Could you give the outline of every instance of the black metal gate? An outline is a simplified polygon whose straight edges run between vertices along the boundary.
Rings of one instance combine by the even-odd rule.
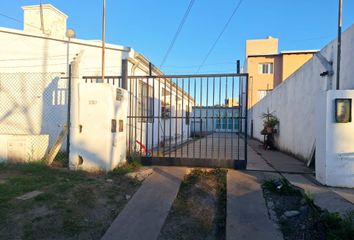
[[[128,155],[133,156],[139,156],[145,165],[169,165],[236,168],[246,168],[247,162],[247,90],[248,74],[203,74],[199,75],[173,75],[151,76],[128,76],[127,87],[129,94],[128,127],[127,139]]]

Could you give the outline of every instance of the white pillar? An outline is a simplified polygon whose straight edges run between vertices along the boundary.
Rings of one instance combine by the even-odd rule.
[[[330,186],[354,188],[354,123],[353,118],[350,122],[342,123],[337,123],[335,120],[335,99],[350,99],[354,103],[354,90],[331,90],[329,91],[322,92],[317,96],[316,115],[317,115],[316,122],[316,179],[323,184]],[[353,117],[353,108],[352,111],[352,119]],[[343,111],[340,108],[339,111]]]
[[[69,168],[73,170],[77,169],[78,163],[79,163],[78,154],[77,147],[78,149],[78,138],[80,129],[79,126],[80,122],[79,121],[79,110],[78,105],[79,107],[78,84],[82,78],[80,65],[82,56],[84,51],[81,51],[71,64],[72,71],[71,72],[71,102],[70,104],[71,108],[70,113],[71,117],[70,132],[70,145],[69,164]]]

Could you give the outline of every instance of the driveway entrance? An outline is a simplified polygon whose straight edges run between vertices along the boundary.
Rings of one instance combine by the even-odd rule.
[[[145,165],[167,165],[213,167],[246,168],[247,162],[247,110],[246,112],[248,74],[233,74],[168,75],[152,76],[127,76],[125,81],[122,77],[106,76],[105,83],[116,85],[120,88],[126,82],[125,88],[129,91],[127,126],[127,148],[128,156],[138,156]],[[89,77],[83,77],[88,81],[98,81]]]

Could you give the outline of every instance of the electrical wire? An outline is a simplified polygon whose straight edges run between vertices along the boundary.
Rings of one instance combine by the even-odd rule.
[[[24,24],[28,26],[30,26],[37,29],[41,30],[41,28],[38,28],[38,27],[31,24],[26,23],[23,21],[12,17],[7,15],[0,12],[0,16],[1,16],[8,19],[12,20],[16,22]]]
[[[173,65],[169,65],[164,67],[165,68],[172,68],[179,69],[196,68],[200,66],[198,65],[193,65],[183,66]],[[232,61],[228,62],[222,62],[216,63],[204,64],[204,66],[209,66],[226,65],[235,65],[235,62],[231,62]]]
[[[184,25],[191,10],[194,4],[195,0],[191,0],[179,25],[175,34],[168,48],[167,52],[166,52],[160,65],[160,69],[163,66],[167,59],[178,37]]]
[[[4,59],[0,59],[0,62],[6,62],[17,61],[21,61],[38,60],[43,60],[43,57],[30,57],[28,58],[12,58]],[[46,56],[46,59],[52,59],[63,58],[67,56],[68,55],[52,55],[50,56]],[[73,53],[72,55],[74,55]]]
[[[239,8],[243,0],[240,0],[238,4],[236,6],[231,15],[224,26],[216,39],[207,53],[202,62],[199,66],[197,70],[197,72],[198,74],[201,68],[202,68],[212,52],[220,39],[224,33],[231,21],[233,17]]]

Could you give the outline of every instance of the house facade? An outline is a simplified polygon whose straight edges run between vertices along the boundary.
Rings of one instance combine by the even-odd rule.
[[[316,50],[284,51],[278,52],[278,39],[270,37],[265,39],[247,40],[246,43],[246,58],[244,66],[244,71],[249,73],[248,107],[248,109],[252,107],[272,90],[284,81],[311,58],[318,51]]]
[[[69,64],[80,55],[80,81],[85,82],[88,78],[101,84],[101,52],[102,42],[98,40],[86,40],[66,37],[67,27],[66,21],[68,16],[50,4],[43,4],[41,9],[40,5],[23,7],[24,15],[24,26],[23,30],[0,28],[0,44],[7,47],[2,48],[0,56],[0,83],[2,87],[0,91],[1,106],[0,111],[0,118],[1,124],[0,131],[2,142],[0,152],[0,158],[5,159],[9,156],[8,138],[15,139],[13,144],[21,148],[24,153],[19,158],[41,158],[55,142],[63,127],[67,123],[68,111],[68,86]],[[191,113],[194,101],[178,84],[167,78],[143,78],[129,78],[127,89],[130,95],[128,106],[128,116],[141,116],[135,121],[128,121],[127,131],[133,131],[132,136],[139,136],[139,139],[130,139],[128,144],[132,145],[138,150],[143,145],[147,148],[152,148],[165,140],[166,134],[155,130],[164,125],[173,128],[185,129],[184,133],[188,132],[189,124],[182,122],[176,122],[173,118],[153,117],[161,116],[167,109],[171,115],[187,115]],[[108,83],[120,88],[119,81],[114,82],[114,78],[118,79],[122,74],[122,59],[127,60],[128,64],[127,69],[129,76],[164,75],[159,69],[151,65],[149,60],[129,47],[105,43],[105,75]],[[146,142],[146,135],[155,134],[154,142]],[[190,137],[185,134],[177,137],[182,141]],[[186,106],[189,101],[189,109],[182,105],[182,100]],[[44,146],[40,152],[37,146]],[[167,137],[175,138],[178,136],[173,135]],[[11,152],[16,152],[16,147]]]

